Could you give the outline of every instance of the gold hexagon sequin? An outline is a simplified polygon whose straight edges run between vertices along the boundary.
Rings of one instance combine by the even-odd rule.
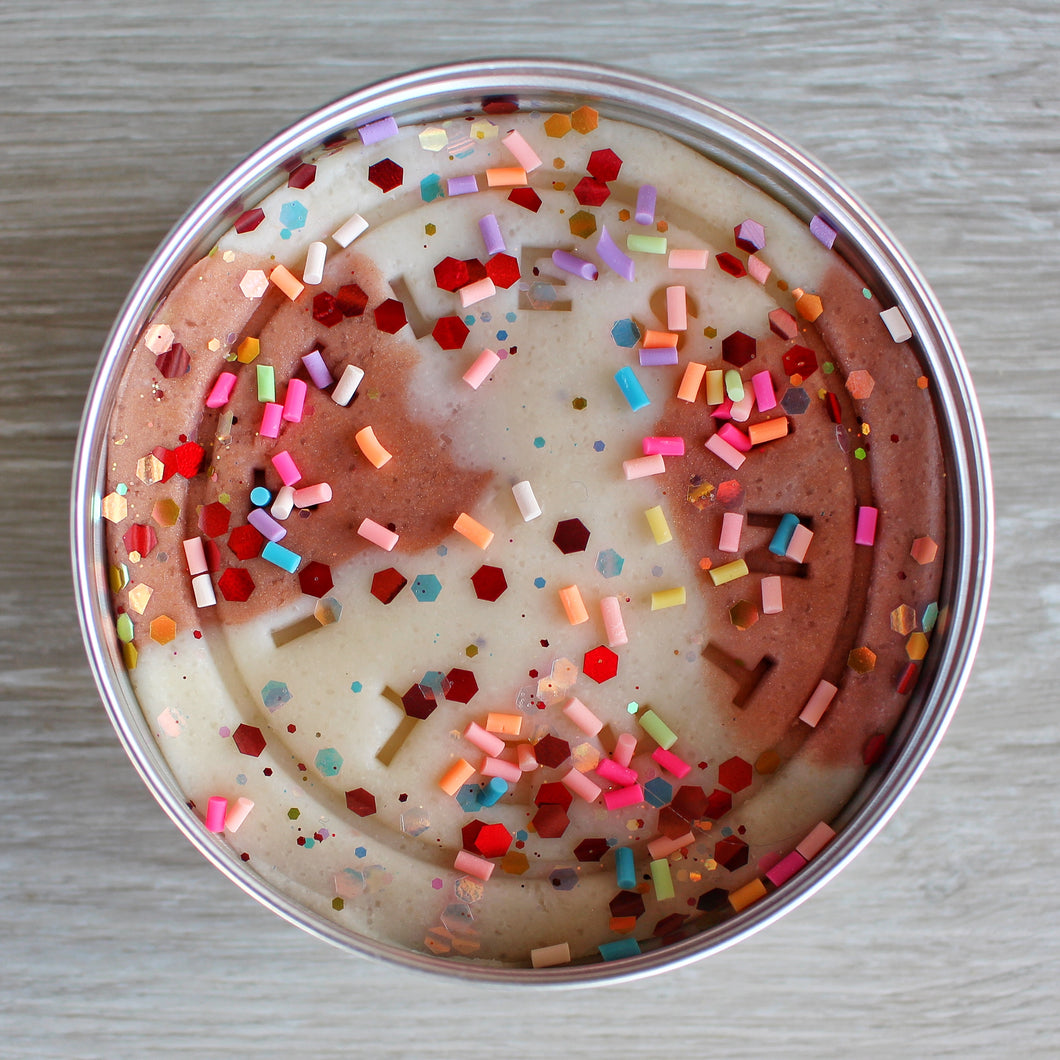
[[[759,618],[759,612],[757,607],[752,601],[741,600],[732,606],[729,611],[731,624],[741,631],[745,631],[755,624]]]
[[[129,581],[129,574],[127,566],[123,563],[110,566],[108,573],[108,580],[111,591],[116,594],[126,587]]]
[[[925,657],[929,644],[928,638],[922,633],[913,633],[906,642],[906,648],[907,654],[910,660],[915,661],[921,660]]]
[[[255,337],[247,336],[239,345],[237,349],[236,358],[240,363],[248,364],[253,362],[260,353],[260,340]]]
[[[598,127],[599,115],[595,109],[584,104],[571,113],[570,118],[572,128],[577,132],[583,135],[593,131]]]
[[[175,525],[179,518],[181,508],[172,498],[164,498],[154,504],[151,515],[153,521],[161,527],[169,527]]]
[[[480,119],[471,123],[469,130],[469,134],[472,139],[482,141],[496,138],[499,133],[498,127],[492,122],[486,119]]]
[[[903,604],[893,609],[890,615],[890,622],[892,630],[902,636],[906,636],[914,631],[916,627],[916,615],[914,609],[908,605]]]
[[[874,670],[877,659],[876,653],[866,646],[861,646],[850,651],[847,662],[850,669],[859,674],[865,674]]]
[[[104,518],[113,523],[119,523],[127,517],[128,513],[127,498],[115,492],[111,492],[104,497],[101,502],[101,513]]]
[[[425,150],[432,152],[437,152],[444,149],[447,145],[448,141],[448,135],[445,129],[440,127],[429,127],[419,132],[419,139],[421,147]]]
[[[585,210],[580,210],[571,215],[568,222],[571,234],[576,237],[584,239],[593,235],[597,230],[597,222],[593,214]]]
[[[797,290],[792,292],[795,297],[795,307],[800,316],[809,322],[815,321],[823,312],[823,302],[818,295]]]
[[[501,869],[506,873],[514,875],[521,875],[528,871],[529,867],[529,861],[527,856],[519,850],[510,850],[504,857],[500,864]]]
[[[157,617],[150,622],[149,631],[151,638],[159,644],[164,645],[170,642],[175,638],[176,632],[176,625],[173,619],[165,615]]]
[[[144,613],[154,592],[153,588],[143,583],[139,583],[128,591],[128,604],[130,609],[141,615]]]
[[[136,466],[136,476],[143,483],[149,485],[159,482],[164,474],[164,465],[156,456],[150,454],[139,459]]]
[[[562,114],[552,114],[544,123],[544,129],[547,135],[553,138],[561,138],[571,131],[572,127],[572,121],[570,116]]]
[[[122,644],[122,652],[125,665],[128,670],[132,670],[136,668],[138,657],[138,652],[135,646],[130,642]]]

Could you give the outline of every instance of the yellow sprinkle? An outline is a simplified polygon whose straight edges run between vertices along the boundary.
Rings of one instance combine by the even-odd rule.
[[[672,541],[672,534],[661,506],[656,506],[644,511],[656,544],[660,545]]]
[[[714,585],[719,586],[748,575],[749,571],[746,563],[742,558],[710,569],[709,573]]]

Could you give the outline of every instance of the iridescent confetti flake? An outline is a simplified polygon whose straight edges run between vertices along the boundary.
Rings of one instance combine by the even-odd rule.
[[[268,280],[264,271],[255,269],[247,270],[239,284],[240,290],[247,299],[260,299],[268,288]]]
[[[454,897],[460,901],[470,905],[480,901],[484,894],[484,885],[482,881],[469,876],[463,876],[454,883]]]
[[[269,680],[261,691],[263,703],[270,713],[279,709],[293,698],[285,682]]]
[[[104,518],[115,524],[122,522],[128,516],[128,506],[126,498],[116,492],[111,492],[104,497],[101,502],[101,513]]]
[[[315,767],[322,776],[335,776],[340,772],[344,760],[342,755],[334,748],[324,748],[317,752],[314,761]]]
[[[612,578],[621,574],[625,559],[611,547],[600,552],[597,557],[596,564],[597,571],[606,578]]]
[[[874,670],[877,658],[876,653],[866,646],[861,646],[850,651],[847,662],[849,668],[858,674],[865,674]]]

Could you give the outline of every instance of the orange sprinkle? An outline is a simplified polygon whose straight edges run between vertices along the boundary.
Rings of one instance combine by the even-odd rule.
[[[517,714],[490,712],[487,717],[485,727],[488,732],[506,735],[518,736],[521,732],[522,716]]]
[[[475,771],[474,767],[464,759],[459,759],[450,767],[439,781],[439,785],[447,794],[454,796]]]
[[[526,171],[521,167],[516,166],[487,168],[486,173],[488,187],[508,187],[526,185],[527,181]]]
[[[374,467],[380,468],[392,459],[392,454],[381,445],[375,435],[373,428],[369,425],[358,431],[355,435],[355,440],[364,455]]]
[[[781,416],[753,424],[748,427],[748,435],[753,446],[784,437],[789,433],[789,426],[787,417]]]
[[[589,616],[577,585],[571,585],[559,591],[560,599],[569,621],[572,625],[580,624],[588,620]]]
[[[304,290],[304,286],[284,265],[277,265],[270,274],[269,280],[283,292],[291,301],[295,301]]]
[[[485,550],[493,540],[494,533],[462,511],[453,525],[453,529],[459,533],[479,548]]]

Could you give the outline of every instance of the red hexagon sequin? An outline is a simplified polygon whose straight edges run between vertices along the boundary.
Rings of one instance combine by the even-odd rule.
[[[615,180],[618,176],[622,165],[622,159],[609,148],[594,150],[591,154],[586,168],[588,173],[598,181],[607,182]]]
[[[720,764],[718,772],[718,779],[720,784],[734,793],[742,790],[750,785],[753,777],[751,764],[739,757],[735,756]]]
[[[445,316],[438,319],[432,331],[432,336],[443,350],[458,350],[462,348],[469,334],[469,329],[463,320],[456,316]]]
[[[334,585],[333,578],[330,566],[318,561],[311,561],[298,574],[299,582],[303,593],[315,597],[320,598],[330,592]]]
[[[264,546],[265,538],[256,528],[248,524],[244,524],[233,529],[228,538],[228,546],[239,559],[246,561],[259,556]]]
[[[388,334],[394,334],[407,324],[407,318],[404,306],[401,302],[393,298],[389,298],[379,305],[374,312],[376,325],[379,330]]]
[[[409,582],[396,568],[390,567],[376,573],[373,577],[370,593],[384,604],[389,604]]]
[[[199,514],[198,524],[200,531],[208,537],[216,537],[223,536],[229,529],[231,514],[228,508],[218,501],[215,501],[203,506]]]
[[[403,181],[403,168],[391,159],[387,158],[371,165],[368,170],[368,180],[379,188],[385,193],[389,192],[401,185]]]
[[[611,679],[616,676],[618,668],[618,657],[616,653],[606,646],[600,645],[585,653],[583,660],[583,673],[599,684]]]
[[[602,205],[610,195],[610,189],[602,182],[592,177],[583,177],[573,189],[574,196],[582,206],[595,207]]]
[[[376,803],[375,796],[364,787],[345,792],[346,805],[350,811],[361,817],[366,817],[376,813]]]
[[[453,702],[468,703],[478,692],[477,679],[472,671],[460,668],[453,668],[446,675],[446,686],[444,694],[446,699]]]
[[[232,735],[233,740],[240,753],[252,757],[258,757],[266,747],[266,739],[259,728],[242,723],[235,730]]]
[[[491,602],[496,601],[506,590],[508,586],[503,570],[499,567],[488,565],[483,565],[470,577],[477,597],[481,600]]]
[[[255,584],[249,572],[242,568],[231,567],[226,569],[220,576],[217,586],[223,597],[230,602],[245,602],[255,590]]]

